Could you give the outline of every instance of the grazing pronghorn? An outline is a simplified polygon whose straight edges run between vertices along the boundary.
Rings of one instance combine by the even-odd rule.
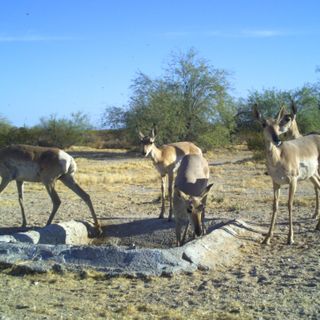
[[[199,236],[203,234],[205,230],[204,222],[206,201],[207,201],[207,196],[213,184],[208,185],[209,175],[209,169],[207,160],[201,155],[190,155],[192,154],[184,156],[182,160],[175,179],[173,206],[173,208],[176,226],[175,227],[177,246],[183,245],[185,240],[189,224],[191,224],[194,234],[195,235]],[[186,223],[186,227],[181,241],[181,228]]]
[[[61,201],[55,189],[55,182],[59,180],[78,195],[88,205],[96,227],[100,232],[100,226],[95,213],[90,197],[76,182],[74,177],[77,167],[73,158],[65,152],[56,148],[50,148],[26,145],[13,145],[0,149],[0,175],[2,179],[0,186],[0,193],[5,189],[9,182],[15,180],[16,182],[22,215],[22,227],[27,225],[23,202],[23,185],[24,181],[35,182],[41,182],[44,184],[53,204],[52,210],[46,225],[52,224],[51,223],[61,203]]]
[[[309,179],[313,182],[314,186],[320,189],[320,179],[318,171],[320,152],[320,135],[311,135],[288,141],[283,142],[279,139],[280,129],[279,124],[284,112],[284,108],[282,108],[275,119],[264,119],[258,111],[256,106],[253,107],[254,114],[256,118],[262,124],[265,143],[268,172],[273,181],[274,198],[273,203],[273,213],[269,231],[262,243],[269,244],[273,234],[278,207],[281,185],[289,184],[288,208],[289,214],[289,230],[287,244],[293,244],[293,230],[292,209],[294,196],[298,181]],[[320,229],[320,219],[315,229]]]
[[[198,154],[202,155],[201,149],[194,144],[190,142],[179,142],[163,145],[158,148],[155,144],[155,140],[156,136],[155,129],[151,129],[151,136],[145,136],[143,133],[139,132],[140,141],[143,147],[143,153],[146,157],[150,154],[151,157],[156,168],[160,174],[161,178],[161,210],[159,218],[164,218],[165,208],[165,192],[166,176],[168,176],[168,194],[170,207],[168,220],[171,221],[172,217],[172,207],[173,187],[174,173],[177,169],[183,157],[188,154]]]
[[[294,101],[291,101],[291,113],[284,112],[284,109],[281,110],[282,114],[280,115],[280,119],[279,126],[280,134],[283,133],[287,133],[289,139],[295,139],[301,137],[302,137],[302,135],[299,130],[296,120],[296,117],[297,109],[295,104]],[[315,212],[312,218],[316,218],[320,217],[319,202],[319,197],[318,188],[314,186],[316,197],[316,207]]]

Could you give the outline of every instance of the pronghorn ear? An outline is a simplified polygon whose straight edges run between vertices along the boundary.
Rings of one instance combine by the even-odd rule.
[[[182,191],[180,190],[176,187],[175,186],[174,190],[177,195],[184,200],[188,200],[188,198],[189,198],[187,194],[186,194]]]
[[[138,135],[139,133],[139,138],[142,140],[144,138],[144,134],[140,131],[139,131]]]
[[[211,184],[207,186],[202,192],[200,196],[201,198],[202,199],[207,196],[213,186],[213,184]]]
[[[297,109],[296,104],[292,98],[291,100],[291,104],[292,116],[295,117],[297,113]]]
[[[278,124],[284,115],[285,113],[285,106],[282,106],[276,117],[276,121]]]
[[[151,137],[153,140],[154,141],[156,137],[157,131],[156,132],[156,127],[154,126],[151,131]]]
[[[284,108],[286,107],[282,106],[278,112],[275,117],[276,121],[280,121],[282,118],[284,114],[285,109]]]
[[[257,104],[254,104],[253,109],[252,108],[254,118],[259,121],[262,122],[262,118],[261,114],[258,110],[258,108]]]

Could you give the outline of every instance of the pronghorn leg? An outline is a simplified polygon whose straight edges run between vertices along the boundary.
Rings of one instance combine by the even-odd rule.
[[[204,208],[201,214],[201,221],[202,231],[202,235],[203,235],[207,234],[207,230],[205,224],[205,210]]]
[[[177,246],[180,246],[181,244],[181,224],[179,220],[176,220],[175,227],[176,238],[176,242]]]
[[[166,180],[166,176],[161,176],[161,211],[159,216],[159,220],[160,219],[164,218],[165,208],[165,190]]]
[[[311,181],[312,181],[314,185],[316,190],[318,191],[319,188],[320,190],[320,182],[318,174],[317,176],[315,176],[311,177]],[[318,223],[316,227],[316,230],[320,230],[320,216],[319,219]]]
[[[273,236],[273,232],[275,224],[276,216],[277,216],[278,206],[280,194],[280,185],[279,185],[274,182],[273,185],[274,196],[273,205],[273,211],[272,218],[268,233],[265,238],[263,242],[263,244],[265,244],[269,245],[270,243],[270,241]]]
[[[50,215],[46,225],[50,225],[61,203],[61,201],[56,191],[55,190],[55,182],[53,182],[45,184],[45,186],[50,197],[52,201],[53,207]]]
[[[22,217],[22,227],[26,227],[27,223],[24,209],[23,200],[23,181],[16,181],[17,188],[18,192],[18,196],[19,204],[21,209]]]
[[[316,201],[316,207],[315,212],[312,218],[316,219],[317,218],[320,216],[319,205],[319,192],[317,187],[313,188],[315,189]]]
[[[181,243],[182,246],[185,242],[185,240],[189,225],[189,221],[188,221],[185,229],[183,235]]]
[[[207,230],[205,224],[205,212],[207,199],[207,195],[203,198],[202,202],[203,206],[202,215],[201,221],[202,219],[202,233],[204,236],[207,232]]]
[[[320,177],[317,172],[313,177],[310,178],[312,182],[314,185],[315,192],[316,198],[316,205],[315,214],[314,212],[313,218],[320,218],[319,201],[319,190],[317,189],[320,189]]]
[[[292,244],[294,243],[293,236],[293,222],[292,211],[294,196],[296,191],[297,185],[297,180],[293,178],[289,186],[289,195],[288,202],[289,220],[289,230],[287,244],[291,245]]]
[[[79,186],[71,175],[65,175],[61,177],[60,178],[60,179],[63,183],[66,186],[74,192],[86,203],[90,210],[94,223],[95,226],[100,233],[102,232],[101,229],[100,223],[99,223],[94,210],[89,194],[88,194]]]
[[[169,206],[169,214],[168,221],[170,221],[172,220],[173,204],[173,190],[174,176],[173,172],[172,172],[168,174],[168,188]]]
[[[6,188],[11,180],[11,179],[6,177],[2,177],[1,183],[0,186],[0,193]]]
[[[11,180],[11,179],[4,177],[2,177],[2,180],[0,186],[0,193],[5,189]]]

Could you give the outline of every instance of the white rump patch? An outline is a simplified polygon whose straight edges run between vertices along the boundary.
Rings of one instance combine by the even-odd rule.
[[[64,174],[67,173],[72,173],[68,171],[70,171],[70,167],[73,161],[73,159],[70,155],[65,152],[61,150],[59,150],[59,160],[61,167],[62,170]],[[72,171],[74,171],[73,169]]]
[[[300,180],[304,180],[309,178],[314,175],[318,168],[318,163],[317,159],[312,159],[310,160],[306,160],[300,161],[299,166],[299,174],[298,179]]]

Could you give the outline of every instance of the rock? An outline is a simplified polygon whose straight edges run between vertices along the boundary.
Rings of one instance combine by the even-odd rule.
[[[137,277],[160,276],[172,277],[175,273],[191,273],[198,269],[209,270],[221,265],[230,265],[241,253],[240,247],[242,243],[241,237],[248,238],[252,234],[247,229],[242,227],[243,223],[239,221],[234,221],[217,229],[202,237],[188,243],[182,247],[178,247],[167,249],[136,248],[135,246],[124,247],[111,245],[107,246],[92,246],[82,245],[88,241],[87,225],[81,222],[72,221],[54,225],[50,225],[44,228],[13,235],[16,243],[5,241],[0,236],[0,260],[0,264],[7,266],[12,265],[16,273],[40,272],[53,271],[61,274],[65,271],[72,271],[82,275],[88,269],[93,269],[109,276],[124,275]],[[260,277],[258,281],[262,282],[266,280]]]
[[[25,232],[21,232],[11,235],[4,235],[0,236],[0,242],[22,242],[36,244],[63,244],[80,245],[84,245],[89,243],[88,232],[88,223],[71,220],[72,221],[48,225],[48,226],[34,230],[30,230]]]

